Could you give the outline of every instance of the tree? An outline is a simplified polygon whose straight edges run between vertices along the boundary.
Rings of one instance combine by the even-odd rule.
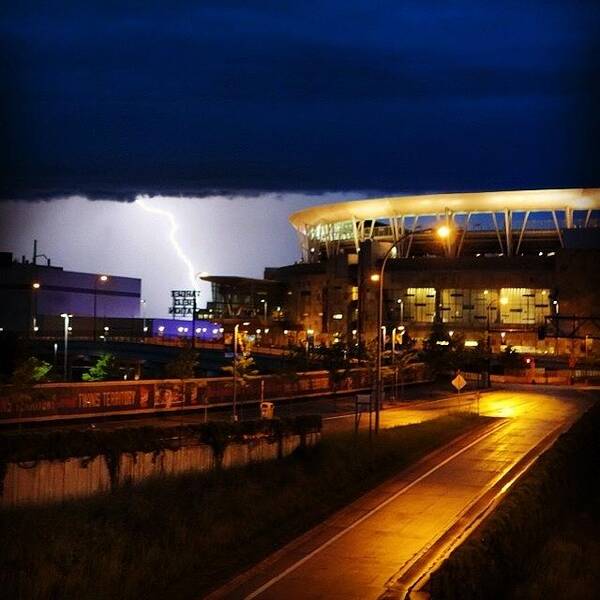
[[[429,337],[424,342],[422,353],[422,357],[432,371],[434,375],[455,371],[461,363],[464,344],[462,336],[456,335],[450,336],[446,325],[440,321],[434,321]]]
[[[348,376],[350,368],[350,364],[348,356],[348,350],[344,342],[338,342],[329,347],[321,346],[317,351],[317,355],[323,368],[329,372],[330,388],[335,395],[337,393],[339,386]]]
[[[15,368],[10,381],[12,385],[11,396],[11,404],[20,414],[23,410],[32,405],[43,397],[43,392],[34,386],[46,380],[48,375],[52,368],[50,364],[35,357],[29,357]]]
[[[179,353],[175,358],[166,365],[166,373],[169,378],[188,379],[194,378],[195,374],[195,369],[198,363],[198,353],[194,349],[186,348]]]
[[[87,372],[82,375],[82,379],[85,381],[100,381],[117,378],[118,373],[118,368],[116,358],[112,353],[103,353],[96,362]]]
[[[407,348],[402,348],[399,350],[395,350],[391,353],[392,361],[392,368],[395,379],[395,386],[394,399],[396,396],[398,379],[400,379],[401,386],[401,393],[403,393],[405,379],[407,374],[418,364],[418,353],[411,347]]]
[[[249,351],[244,351],[238,355],[236,362],[235,360],[236,367],[235,369],[237,381],[241,388],[246,388],[249,383],[250,377],[257,375],[258,371],[255,367],[255,363]],[[232,376],[234,373],[234,365],[222,367],[222,370]]]

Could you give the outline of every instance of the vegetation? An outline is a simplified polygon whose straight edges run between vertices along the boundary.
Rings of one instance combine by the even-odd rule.
[[[18,366],[13,373],[11,382],[14,386],[36,384],[46,380],[48,373],[51,371],[52,367],[49,363],[40,360],[35,357],[30,357]]]
[[[322,368],[328,372],[331,390],[335,395],[341,385],[349,375],[350,365],[348,354],[348,350],[346,346],[343,342],[337,342],[328,347],[322,346],[317,349],[317,356],[321,363]]]
[[[35,387],[38,384],[46,381],[52,367],[49,363],[40,360],[35,357],[30,357],[17,365],[11,377],[10,382],[12,386],[10,393],[10,400],[12,405],[17,412],[20,413],[26,410],[43,398],[43,392]]]
[[[84,381],[102,381],[116,378],[118,375],[118,368],[115,355],[111,353],[103,353],[96,362],[88,371],[81,376]]]
[[[121,488],[107,495],[57,506],[7,510],[0,513],[0,544],[3,549],[3,561],[0,567],[0,588],[7,597],[48,598],[196,598],[317,523],[329,514],[436,447],[443,445],[480,422],[476,417],[455,415],[432,421],[383,431],[374,441],[370,451],[367,435],[347,433],[328,436],[318,446],[301,450],[280,461],[254,464],[243,468],[150,481],[140,486]]]
[[[429,584],[432,599],[469,600],[505,597],[508,586],[526,578],[534,567],[536,555],[557,525],[578,506],[598,491],[597,466],[600,462],[600,446],[597,435],[600,424],[600,404],[596,404],[543,455],[507,495],[492,515],[458,548],[451,555],[433,575]],[[559,597],[551,593],[550,597]]]
[[[508,595],[509,600],[536,600],[542,598],[577,600],[596,600],[600,587],[600,495],[598,491],[585,506],[560,523],[539,552],[530,557],[528,564],[527,579],[516,586]]]
[[[119,454],[142,452],[160,452],[167,448],[178,447],[183,439],[194,440],[211,445],[218,455],[231,442],[253,436],[264,435],[279,439],[284,433],[297,433],[303,435],[308,432],[321,430],[321,417],[317,415],[304,415],[291,418],[247,421],[235,423],[215,421],[171,427],[136,427],[113,429],[65,429],[33,432],[25,431],[0,434],[0,463],[37,461],[42,459],[53,460],[64,460],[70,458],[91,458],[101,455],[114,457],[118,463]]]

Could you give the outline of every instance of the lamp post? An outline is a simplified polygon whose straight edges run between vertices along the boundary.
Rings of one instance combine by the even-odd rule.
[[[404,303],[402,299],[400,298],[398,298],[397,302],[400,306],[400,325],[403,326],[404,324]]]
[[[403,241],[407,238],[412,236],[417,232],[411,231],[403,235],[394,242],[387,251],[383,259],[379,274],[375,274],[370,277],[372,281],[378,282],[379,286],[378,308],[377,331],[377,335],[381,336],[383,331],[382,327],[383,323],[383,295],[385,268],[393,250]],[[375,431],[377,434],[379,430],[380,412],[382,397],[382,371],[381,367],[382,355],[381,348],[382,344],[380,339],[378,339],[377,350],[377,382],[375,408]],[[435,230],[440,238],[444,239],[449,237],[451,231],[448,226],[442,226]],[[419,230],[419,233],[428,233],[434,231],[434,228]]]
[[[145,298],[140,300],[141,309],[141,313],[143,329],[142,332],[144,338],[147,331],[145,316],[145,306],[146,302]]]
[[[103,274],[95,277],[94,284],[94,292],[93,315],[93,341],[96,341],[97,334],[96,330],[97,318],[97,292],[98,282],[104,283],[109,279],[107,275]]]
[[[233,348],[234,352],[233,371],[233,420],[235,423],[238,419],[237,414],[237,348],[238,340],[239,324],[234,325],[234,341]]]
[[[268,301],[264,298],[259,301],[263,304],[264,317],[265,325],[267,324],[267,319],[268,305]]]
[[[68,367],[68,340],[69,326],[70,318],[74,315],[66,313],[62,313],[60,316],[64,319],[64,354],[63,377],[66,382],[68,373],[67,369]]]
[[[38,302],[37,298],[38,296],[38,291],[42,285],[38,282],[34,282],[32,285],[32,305],[33,303],[32,309],[33,313],[32,318],[32,329],[35,335],[38,330],[37,322]]]

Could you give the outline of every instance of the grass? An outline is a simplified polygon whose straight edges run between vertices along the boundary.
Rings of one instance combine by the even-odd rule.
[[[582,510],[576,510],[557,526],[539,552],[531,557],[526,580],[515,586],[509,596],[510,600],[536,600],[540,598],[552,598],[558,600],[592,600],[598,597],[600,586],[600,494],[597,493]]]
[[[471,415],[457,414],[422,423],[382,431],[373,444],[370,454],[368,437],[345,432],[325,437],[319,445],[279,461],[252,465],[239,469],[156,480],[86,500],[73,501],[59,506],[13,509],[0,512],[0,546],[2,550],[0,569],[0,591],[10,598],[162,598],[167,597],[196,598],[265,556],[394,473],[485,420]]]

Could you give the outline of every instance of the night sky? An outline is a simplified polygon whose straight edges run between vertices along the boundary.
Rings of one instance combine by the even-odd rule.
[[[138,193],[184,196],[196,203],[220,197],[209,214],[201,207],[203,226],[226,221],[235,203],[271,200],[275,214],[288,202],[291,210],[318,201],[320,193],[333,192],[333,199],[364,195],[494,189],[600,186],[600,135],[600,6],[597,1],[470,1],[258,2],[221,0],[217,2],[120,2],[13,2],[0,8],[2,111],[0,129],[2,152],[0,198],[7,201],[53,199],[53,209],[19,209],[19,203],[4,202],[0,235],[17,252],[28,250],[33,234],[43,238],[44,228],[29,222],[43,211],[46,220],[66,223],[60,234],[69,243],[78,224],[75,214],[63,221],[61,198],[77,195],[82,207],[88,199],[133,200]],[[104,270],[102,260],[113,259],[109,247],[103,256],[83,242],[77,253],[63,258],[64,267]],[[291,230],[283,244],[265,246],[261,263],[276,264],[288,259],[294,240]],[[108,202],[92,205],[90,230],[106,230],[116,218]],[[249,274],[242,256],[237,267],[226,262],[222,268]],[[200,266],[204,249],[194,237],[195,260]],[[119,245],[121,255],[137,256],[141,250]],[[55,237],[46,241],[51,253],[63,250]],[[244,228],[233,234],[242,243],[252,243]]]

